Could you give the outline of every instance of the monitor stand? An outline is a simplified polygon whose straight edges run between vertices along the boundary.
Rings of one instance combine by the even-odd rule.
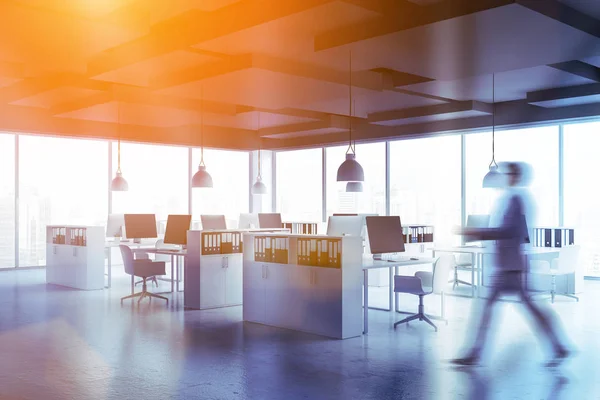
[[[141,244],[141,239],[137,238],[138,239],[134,239],[133,242],[133,243],[137,244]]]

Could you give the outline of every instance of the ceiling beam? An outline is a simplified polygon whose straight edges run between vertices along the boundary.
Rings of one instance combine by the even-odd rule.
[[[333,2],[334,0],[242,0],[211,12],[205,12],[195,9],[189,11],[154,26],[148,35],[118,46],[101,53],[88,63],[88,76],[94,76],[117,69],[164,54],[178,50],[188,48],[197,44],[305,11],[318,6]]]
[[[458,113],[468,111],[475,111],[492,114],[492,105],[490,104],[476,101],[461,101],[451,103],[420,107],[416,107],[404,109],[393,110],[371,113],[368,116],[368,121],[372,123],[375,122],[379,122],[399,120],[413,118],[417,118],[436,115]]]
[[[410,7],[405,7],[405,11],[372,19],[368,21],[350,25],[342,28],[317,35],[314,40],[314,51],[319,51],[346,45],[357,42],[422,26],[487,10],[515,3],[516,0],[447,0],[442,2],[416,8]]]
[[[177,86],[230,73],[247,69],[252,67],[253,59],[251,53],[246,55],[232,56],[226,59],[181,70],[174,73],[163,74],[150,79],[150,87],[156,90]]]
[[[115,123],[55,117],[45,110],[28,107],[11,105],[2,105],[0,109],[0,130],[7,132],[22,132],[28,134],[36,134],[94,139],[115,140],[120,136],[122,141],[200,147],[201,143],[201,137],[193,132],[199,132],[196,127],[184,126],[169,128],[162,128],[128,124],[119,124]],[[258,139],[254,131],[232,128],[204,126],[204,141],[205,147],[251,150],[258,148]]]
[[[571,61],[553,64],[547,66],[575,75],[598,82],[600,82],[600,68],[590,64],[576,60]]]
[[[271,56],[255,54],[252,57],[252,67],[270,71],[299,77],[344,85],[349,85],[349,72],[315,65],[296,61],[288,60]],[[386,88],[380,74],[375,71],[354,71],[352,74],[352,86],[375,91],[382,91]],[[391,89],[394,87],[390,86],[386,89]]]
[[[301,123],[284,125],[265,128],[261,128],[259,131],[259,137],[271,137],[276,135],[280,135],[292,133],[311,131],[316,130],[330,128],[332,127],[332,122],[329,120],[321,120],[323,121],[318,121]]]
[[[588,15],[576,10],[569,6],[557,0],[545,0],[541,1],[537,0],[516,0],[517,4],[539,13],[548,17],[594,36],[600,38],[600,21]]]
[[[407,12],[418,9],[418,5],[407,0],[342,0],[343,2],[357,6],[380,14],[387,15],[393,14],[397,15],[400,13]]]
[[[150,89],[116,84],[111,86],[110,90],[89,96],[84,98],[58,104],[50,108],[50,112],[55,115],[63,114],[114,101],[118,101],[136,104],[169,108],[199,112],[204,111],[208,113],[236,116],[237,110],[236,105],[209,101],[203,101],[192,99],[181,98],[173,96],[154,93]]]
[[[574,105],[600,102],[600,83],[589,84],[556,88],[528,92],[526,99],[527,103],[543,107],[550,108],[562,107]]]

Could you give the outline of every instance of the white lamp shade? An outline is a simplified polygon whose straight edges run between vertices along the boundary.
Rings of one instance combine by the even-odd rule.
[[[364,172],[362,167],[355,159],[355,154],[351,153],[346,154],[346,159],[340,166],[337,173],[337,182],[360,182],[364,181]]]
[[[346,185],[346,192],[363,192],[363,186],[362,182],[348,182]]]
[[[122,174],[119,170],[116,174],[115,178],[112,180],[110,188],[111,188],[111,191],[128,191],[128,185],[127,181],[123,178]]]
[[[253,185],[251,189],[251,193],[254,195],[260,195],[267,194],[267,189],[266,185],[262,182],[262,178],[258,176],[256,181]]]
[[[211,175],[206,171],[206,167],[204,165],[200,165],[197,172],[194,175],[192,179],[192,187],[197,188],[213,188],[213,181]]]
[[[489,172],[484,176],[483,183],[483,188],[501,188],[505,186],[505,179],[504,174],[498,172],[498,168],[495,166],[491,166]]]

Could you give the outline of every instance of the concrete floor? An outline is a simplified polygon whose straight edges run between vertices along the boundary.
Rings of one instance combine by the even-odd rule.
[[[600,399],[600,347],[598,339],[600,332],[597,304],[600,299],[600,282],[586,281],[586,292],[579,303],[563,299],[553,306],[566,326],[567,336],[580,352],[557,370],[543,367],[546,353],[515,303],[505,302],[500,306],[498,332],[482,367],[462,370],[452,368],[443,361],[460,354],[468,329],[471,306],[479,303],[463,297],[447,297],[448,326],[441,324],[438,334],[422,321],[392,329],[392,323],[403,316],[380,311],[370,311],[370,333],[362,337],[341,341],[243,322],[241,307],[204,311],[183,311],[183,293],[172,295],[168,307],[160,300],[145,301],[140,307],[129,302],[121,306],[119,298],[129,292],[128,280],[116,266],[111,290],[86,292],[45,285],[45,270],[0,271],[0,399],[346,399]],[[386,288],[372,288],[371,304],[386,302]],[[439,298],[426,299],[426,310],[434,314],[439,313]],[[401,299],[403,309],[415,310],[415,299],[405,295]],[[170,284],[161,282],[159,290],[169,290]]]

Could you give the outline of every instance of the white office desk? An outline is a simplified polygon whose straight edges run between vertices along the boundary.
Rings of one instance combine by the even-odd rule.
[[[431,264],[435,262],[435,258],[419,257],[413,257],[417,260],[403,260],[393,261],[375,260],[370,257],[364,257],[362,261],[363,277],[363,295],[364,299],[363,314],[363,333],[368,333],[368,310],[371,308],[386,311],[391,311],[396,308],[393,283],[394,281],[393,277],[394,273],[398,273],[399,267],[419,265],[427,264]],[[381,268],[389,268],[389,278],[390,282],[389,287],[389,309],[385,309],[368,306],[368,271],[374,269],[378,269]]]
[[[466,253],[472,255],[472,266],[471,270],[472,282],[477,284],[472,286],[472,297],[475,297],[476,291],[479,298],[480,293],[479,288],[483,281],[484,255],[496,254],[497,250],[496,246],[470,246],[435,247],[432,249],[434,258],[436,252],[455,253]],[[522,253],[525,258],[526,273],[525,274],[525,287],[527,290],[527,274],[529,271],[529,260],[531,256],[540,255],[556,254],[557,256],[561,248],[532,247],[522,249]]]

